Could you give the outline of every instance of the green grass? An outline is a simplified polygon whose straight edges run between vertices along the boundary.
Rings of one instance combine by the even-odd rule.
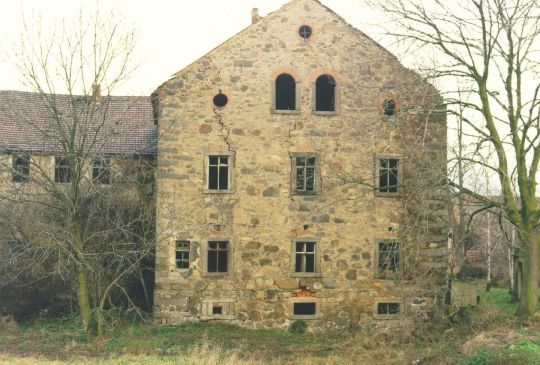
[[[509,314],[515,314],[517,307],[517,302],[513,301],[513,299],[507,288],[499,288],[493,287],[490,291],[486,291],[484,287],[480,289],[479,288],[480,300],[483,306],[490,308],[495,308],[505,312]]]
[[[540,364],[540,341],[522,341],[512,345],[506,346],[499,350],[495,351],[488,349],[482,349],[475,354],[467,358],[463,363],[466,365],[536,365]]]

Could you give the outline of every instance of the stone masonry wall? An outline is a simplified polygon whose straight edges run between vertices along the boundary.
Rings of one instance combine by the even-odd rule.
[[[394,56],[315,0],[295,0],[248,28],[174,76],[157,90],[160,129],[157,186],[157,236],[163,238],[156,248],[156,282],[154,315],[159,323],[175,323],[211,319],[226,320],[243,325],[285,327],[293,320],[292,305],[296,300],[317,302],[317,314],[308,320],[313,328],[375,321],[375,305],[380,301],[401,303],[401,317],[413,312],[415,306],[429,305],[444,286],[447,225],[444,188],[435,186],[445,174],[446,144],[446,122],[439,112],[424,113],[440,100],[435,89],[420,81],[417,75],[403,67]],[[320,193],[314,196],[294,196],[291,191],[291,153],[310,152],[319,154]],[[404,193],[397,197],[376,196],[373,187],[375,158],[377,154],[399,156],[403,163]],[[205,153],[233,153],[232,194],[205,194]],[[319,240],[320,277],[296,278],[293,274],[293,240],[302,236]],[[300,105],[298,113],[280,114],[272,112],[274,79],[285,71],[296,79]],[[402,269],[391,281],[378,278],[376,270],[377,243],[385,239],[398,239],[402,246]],[[214,277],[205,273],[206,243],[213,238],[229,239],[232,249],[232,267],[226,276]],[[314,82],[321,74],[331,74],[337,82],[338,112],[333,115],[320,115],[312,111]],[[182,271],[175,266],[175,240],[187,240],[191,242],[190,268]],[[383,115],[383,100],[396,99],[399,113],[391,118]],[[224,108],[215,108],[211,99],[221,91],[228,96],[229,102]],[[313,35],[306,41],[297,34],[303,23],[313,27]],[[207,315],[212,303],[220,303],[225,310],[220,316]]]

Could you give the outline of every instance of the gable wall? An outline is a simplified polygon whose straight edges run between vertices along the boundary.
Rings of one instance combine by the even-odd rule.
[[[231,300],[234,304],[234,320],[247,324],[256,321],[272,326],[286,325],[291,317],[291,301],[297,300],[299,285],[306,286],[320,304],[321,322],[336,325],[373,320],[373,306],[382,298],[408,301],[416,288],[412,281],[375,280],[376,243],[382,239],[401,239],[412,251],[425,250],[426,256],[407,255],[415,268],[420,261],[427,271],[437,270],[422,287],[433,289],[442,286],[443,258],[446,241],[444,203],[438,205],[438,192],[419,194],[432,203],[409,198],[375,197],[372,188],[375,154],[400,155],[405,163],[405,179],[426,180],[421,168],[443,163],[446,151],[445,120],[419,121],[408,108],[432,102],[438,97],[431,86],[417,83],[417,77],[399,64],[396,58],[313,0],[296,0],[244,31],[179,73],[159,88],[160,129],[157,186],[157,235],[163,239],[156,250],[155,317],[163,322],[172,323],[201,319],[204,303],[210,300]],[[291,156],[295,152],[317,152],[320,158],[321,193],[313,198],[291,195]],[[204,194],[204,153],[233,150],[235,158],[233,194]],[[320,244],[320,278],[291,278],[293,263],[291,250],[294,237],[316,237]],[[287,115],[272,113],[272,84],[277,74],[286,71],[295,77],[301,102],[300,113]],[[324,116],[312,114],[312,94],[314,79],[327,72],[337,80],[341,102],[338,115]],[[207,277],[204,267],[206,241],[213,237],[230,239],[233,247],[231,274],[220,278]],[[422,228],[403,227],[410,211],[426,204],[436,204],[439,214],[422,221]],[[191,240],[192,247],[190,269],[185,271],[175,269],[174,240]],[[402,111],[397,117],[387,118],[382,114],[382,102],[389,97],[396,99]],[[213,107],[212,99],[220,90],[228,96],[229,104],[219,111]],[[297,35],[302,23],[313,27],[313,35],[308,42]],[[426,233],[426,224],[438,219],[435,236]]]

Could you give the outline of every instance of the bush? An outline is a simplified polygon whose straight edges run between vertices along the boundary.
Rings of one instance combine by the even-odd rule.
[[[461,267],[457,275],[458,280],[459,279],[485,279],[487,275],[487,270],[483,267],[472,264],[468,262],[464,262]]]
[[[307,324],[305,321],[301,320],[295,320],[295,321],[291,323],[289,330],[291,333],[295,333],[300,334],[305,333],[305,332],[307,328]]]

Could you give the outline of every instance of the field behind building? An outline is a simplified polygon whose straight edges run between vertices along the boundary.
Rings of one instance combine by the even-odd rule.
[[[481,292],[481,306],[467,308],[456,313],[451,320],[429,320],[412,327],[359,327],[332,333],[298,333],[268,329],[245,329],[227,325],[204,323],[175,326],[153,326],[146,324],[121,321],[109,330],[103,338],[88,337],[81,332],[78,319],[72,317],[59,320],[40,321],[32,324],[19,324],[4,322],[0,328],[0,363],[11,364],[205,364],[407,364],[455,364],[472,365],[495,364],[507,365],[540,364],[540,326],[535,321],[523,321],[514,317],[512,313],[515,307],[505,289],[493,289],[489,292]]]

